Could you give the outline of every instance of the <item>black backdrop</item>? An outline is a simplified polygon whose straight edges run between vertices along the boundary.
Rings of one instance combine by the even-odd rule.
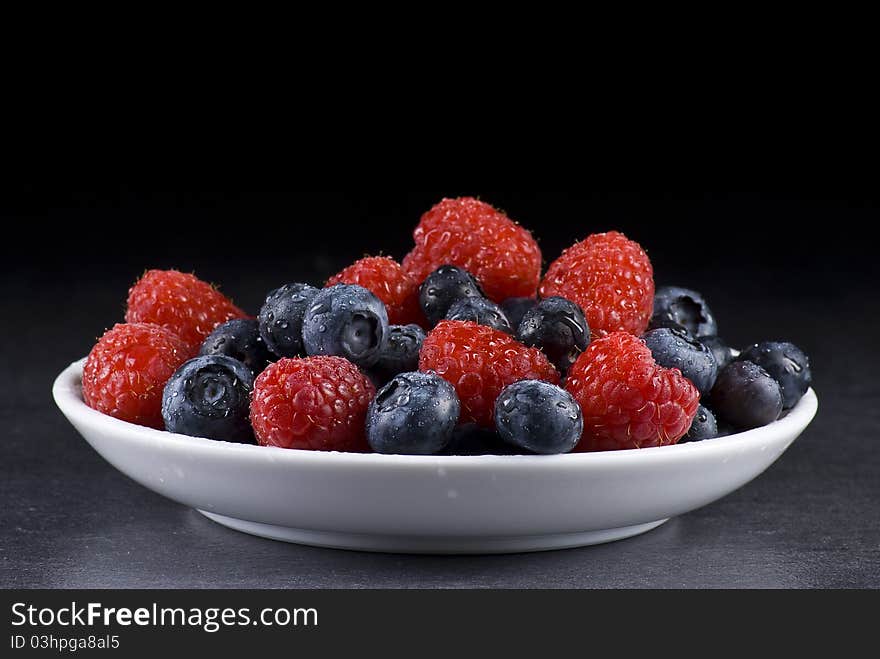
[[[86,190],[33,186],[6,189],[0,197],[0,222],[15,229],[4,242],[3,283],[10,293],[23,288],[36,295],[87,296],[80,307],[71,308],[73,329],[83,327],[83,341],[89,341],[119,319],[127,288],[144,269],[176,267],[212,281],[254,315],[266,291],[290,280],[319,282],[362,255],[382,253],[400,259],[412,246],[411,233],[422,213],[444,196],[474,195],[496,205],[533,232],[541,245],[546,265],[568,245],[592,232],[617,229],[643,244],[653,261],[656,282],[691,286],[706,294],[718,317],[722,334],[735,344],[771,337],[798,339],[797,322],[761,320],[768,308],[796,308],[801,314],[824,313],[823,303],[853,297],[852,318],[841,318],[842,325],[870,310],[877,299],[877,250],[871,237],[880,214],[873,195],[761,193],[625,192],[452,189],[402,191],[390,188],[353,190],[161,189],[128,185]],[[809,349],[810,331],[800,332]]]
[[[874,195],[760,193],[624,192],[449,189],[402,191],[389,188],[362,190],[159,189],[126,185],[87,190],[27,186],[3,190],[0,200],[0,221],[11,230],[3,244],[3,287],[9,295],[25,290],[39,297],[64,296],[66,303],[87,295],[80,306],[72,306],[69,327],[89,342],[120,317],[127,288],[144,269],[176,267],[216,283],[250,313],[256,313],[266,291],[290,280],[319,282],[362,255],[383,253],[399,259],[412,247],[411,233],[422,213],[443,196],[475,195],[499,207],[534,233],[541,245],[546,266],[564,247],[592,232],[617,228],[642,244],[654,262],[656,282],[694,287],[706,294],[719,319],[722,334],[735,344],[771,337],[798,339],[799,329],[794,319],[761,319],[767,309],[792,308],[805,315],[826,313],[823,304],[853,298],[850,318],[840,318],[842,326],[870,311],[877,300],[877,250],[872,237],[880,213]],[[801,328],[802,342],[812,342],[808,328]]]
[[[42,268],[174,263],[182,267],[204,263],[231,261],[252,264],[286,263],[314,255],[344,264],[363,254],[383,252],[399,258],[411,247],[411,232],[421,214],[443,196],[475,195],[501,208],[537,235],[547,260],[554,258],[564,246],[593,232],[617,228],[643,244],[658,267],[701,270],[719,265],[726,267],[759,264],[779,270],[794,268],[823,272],[864,271],[874,264],[865,261],[876,249],[862,235],[878,221],[878,206],[872,195],[755,193],[542,191],[499,191],[479,189],[449,189],[402,191],[391,188],[362,190],[155,189],[133,186],[80,190],[28,186],[0,191],[0,218],[23,229],[27,245],[6,243],[12,258],[4,267],[37,261]]]

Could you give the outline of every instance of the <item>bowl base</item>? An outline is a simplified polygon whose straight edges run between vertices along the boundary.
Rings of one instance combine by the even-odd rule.
[[[256,536],[293,543],[328,548],[388,553],[439,554],[495,554],[544,551],[579,547],[610,542],[631,537],[652,530],[665,522],[669,518],[626,527],[572,533],[497,537],[487,536],[418,536],[332,532],[295,528],[242,520],[205,511],[199,510],[207,518],[229,528]]]

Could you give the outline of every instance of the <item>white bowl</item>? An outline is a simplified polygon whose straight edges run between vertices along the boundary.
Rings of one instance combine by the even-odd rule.
[[[174,434],[134,425],[102,414],[86,406],[81,395],[82,360],[65,369],[54,382],[53,395],[61,411],[96,451],[120,471],[144,486],[175,501],[193,507],[220,524],[248,533],[295,543],[360,550],[417,553],[496,553],[544,550],[582,546],[625,538],[653,529],[671,517],[699,508],[741,487],[767,469],[803,431],[817,412],[817,398],[812,388],[786,416],[770,425],[731,436],[672,446],[619,451],[545,456],[413,456],[322,452],[236,444]]]

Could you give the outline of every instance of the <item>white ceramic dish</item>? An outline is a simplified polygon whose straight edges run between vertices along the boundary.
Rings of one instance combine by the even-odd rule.
[[[321,452],[242,445],[184,436],[137,426],[102,414],[84,405],[81,394],[82,359],[64,370],[54,382],[53,394],[59,408],[93,448],[117,469],[144,486],[175,501],[193,507],[220,524],[254,535],[303,544],[360,550],[417,553],[496,553],[545,550],[581,546],[625,538],[653,529],[671,517],[696,509],[728,494],[759,475],[776,460],[810,423],[817,410],[817,398],[811,388],[787,416],[765,427],[721,438],[673,446],[622,451],[544,456],[412,456]]]

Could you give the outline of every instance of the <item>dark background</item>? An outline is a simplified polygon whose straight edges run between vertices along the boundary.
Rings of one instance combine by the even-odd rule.
[[[158,190],[131,185],[83,191],[28,186],[2,192],[0,215],[39,242],[39,255],[21,248],[23,243],[5,245],[17,265],[26,261],[50,268],[119,265],[199,265],[210,261],[242,260],[259,268],[302,259],[305,254],[317,254],[343,266],[364,253],[386,253],[400,258],[412,245],[411,232],[422,213],[444,196],[474,195],[498,207],[535,233],[549,261],[568,245],[592,232],[614,229],[627,233],[649,251],[658,271],[675,266],[699,269],[719,263],[727,267],[759,263],[782,270],[794,265],[829,272],[842,267],[850,271],[876,267],[862,258],[875,251],[853,231],[874,225],[878,218],[877,200],[869,195],[824,191],[819,194],[789,193],[718,193],[690,192],[501,191],[478,189],[399,191],[391,189],[337,190],[190,189]],[[52,228],[51,241],[45,231],[48,220]]]
[[[52,586],[406,587],[410,586],[681,587],[880,587],[880,387],[877,383],[878,274],[874,228],[880,216],[875,193],[746,193],[441,190],[404,192],[374,187],[367,190],[152,189],[147,186],[120,186],[86,191],[34,186],[0,190],[0,226],[4,227],[2,276],[0,283],[6,327],[1,347],[0,418],[6,431],[0,455],[0,586]],[[820,407],[818,418],[780,460],[757,480],[719,502],[676,519],[645,536],[605,546],[532,555],[493,557],[412,557],[371,555],[286,545],[236,534],[139,487],[104,463],[77,435],[50,402],[50,382],[63,367],[86,354],[97,336],[122,317],[127,289],[144,269],[176,267],[216,283],[246,310],[255,314],[267,290],[291,280],[321,281],[362,255],[381,253],[400,259],[412,245],[411,233],[421,213],[442,197],[474,194],[502,208],[537,235],[547,264],[566,246],[592,232],[617,229],[643,244],[653,261],[656,281],[695,287],[708,297],[724,337],[736,347],[762,339],[788,339],[811,354]]]

